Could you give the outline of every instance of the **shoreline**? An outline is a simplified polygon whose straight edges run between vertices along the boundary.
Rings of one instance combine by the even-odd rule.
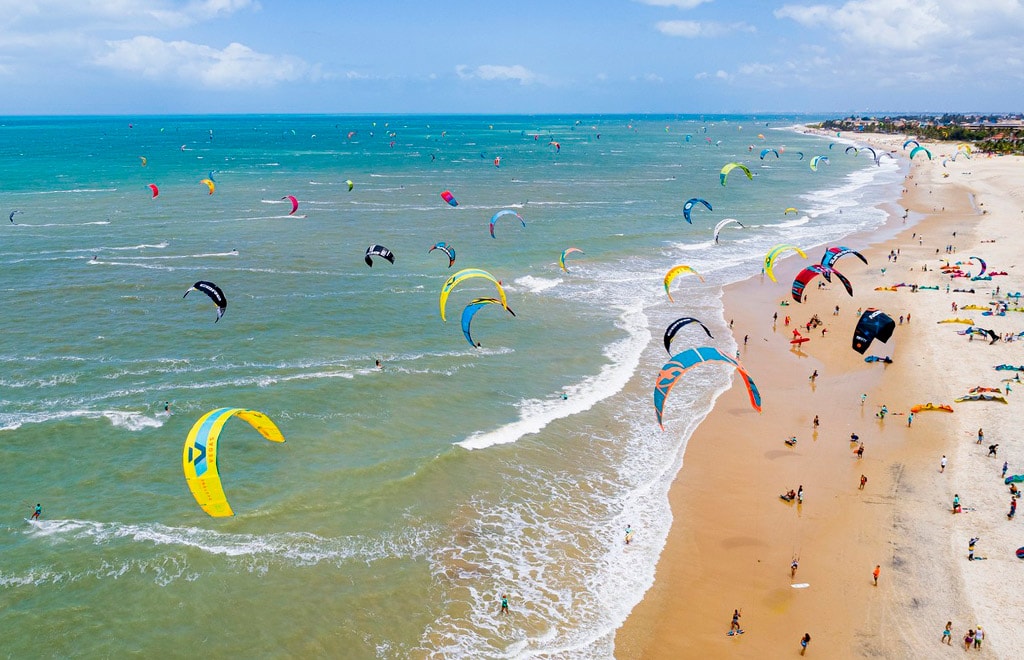
[[[1013,158],[959,161],[952,172],[938,165],[940,159],[912,163],[899,204],[913,215],[909,225],[891,211],[884,227],[842,239],[868,259],[868,267],[847,256],[837,266],[856,288],[853,299],[835,285],[820,293],[812,281],[805,303],[780,307],[795,273],[816,260],[785,259],[776,266],[779,285],[758,276],[724,287],[724,318],[732,320],[742,362],[760,388],[766,404],[760,417],[747,408],[745,388],[735,380],[691,438],[669,496],[674,519],[658,564],[654,584],[616,634],[616,658],[775,655],[798,647],[803,632],[811,633],[810,652],[834,657],[913,657],[939,641],[945,621],[954,620],[954,641],[979,622],[993,635],[987,647],[1009,649],[1022,640],[1019,633],[997,624],[997,610],[1009,588],[1000,584],[1006,562],[984,562],[989,577],[981,580],[963,558],[970,529],[962,529],[965,517],[948,516],[949,489],[986,503],[985,519],[975,516],[984,538],[1005,536],[1005,488],[989,479],[963,436],[981,424],[1009,437],[1008,412],[957,403],[955,414],[922,413],[907,427],[909,406],[919,402],[949,402],[966,387],[962,378],[949,378],[948,352],[963,350],[964,342],[948,325],[935,325],[935,317],[947,318],[950,300],[986,305],[988,285],[1020,290],[1015,273],[999,282],[979,282],[974,297],[936,291],[877,291],[873,288],[903,282],[942,287],[949,279],[936,270],[947,244],[956,243],[963,255],[998,252],[1000,268],[1010,268],[1012,225],[1024,212],[1015,196],[1005,194],[1024,160]],[[875,306],[896,316],[913,314],[913,323],[901,324],[887,344],[873,343],[867,354],[893,355],[893,365],[868,364],[848,346],[859,307]],[[992,365],[1020,352],[1011,343],[969,359],[971,385],[992,385]],[[789,350],[785,313],[797,324],[816,313],[830,331],[826,338],[816,335],[798,352]],[[802,484],[807,494],[804,505],[781,503],[777,494]],[[856,136],[876,148],[899,149],[899,136]],[[731,612],[742,608],[743,638],[726,637]],[[863,460],[852,455],[849,433],[857,433],[867,446]],[[792,559],[800,560],[794,583],[811,585],[798,590],[789,586]],[[895,413],[883,422],[873,416],[881,402]],[[999,235],[1003,243],[981,245],[983,231]],[[950,469],[938,474],[938,458],[949,455]],[[882,565],[878,588],[871,583],[873,566]],[[928,145],[936,154],[956,148],[951,145]],[[795,448],[781,442],[792,434],[800,438]],[[861,473],[869,476],[864,491],[857,489]],[[887,261],[889,250],[901,250],[896,262]],[[813,429],[813,416],[820,415],[821,428]],[[816,369],[821,375],[812,383],[807,376]]]

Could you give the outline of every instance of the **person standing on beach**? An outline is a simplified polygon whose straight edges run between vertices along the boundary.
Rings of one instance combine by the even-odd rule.
[[[908,414],[907,423],[908,421],[907,425],[909,428],[912,424],[914,417],[914,413],[912,412]]]
[[[793,576],[794,578],[798,568],[798,558],[794,558],[791,563],[791,579]]]
[[[974,553],[976,544],[980,539],[977,537],[971,537],[969,540],[969,546],[968,544],[969,552],[968,557],[969,561],[974,561]]]
[[[1008,470],[1008,462],[1004,461],[1002,468],[1001,478],[1005,478],[1006,474]]]
[[[504,615],[509,613],[509,595],[506,593],[502,595],[501,601],[501,605],[500,614]]]
[[[983,429],[979,427],[977,437],[977,443],[975,444],[982,444],[983,442],[984,436]]]
[[[813,427],[816,431],[818,429],[819,425],[820,424],[818,415],[815,415],[813,421]]]
[[[975,633],[974,644],[974,648],[980,650],[982,646],[982,643],[985,637],[985,633],[980,625],[978,625]]]
[[[940,461],[940,473],[943,473],[947,464],[947,456],[943,455]]]
[[[37,503],[37,504],[31,517],[32,520],[39,520],[42,511],[41,504]]]
[[[958,494],[955,494],[953,499],[952,510],[954,514],[959,512],[961,506],[960,503],[960,499]]]
[[[867,393],[862,393],[861,398],[861,406],[863,407],[866,401],[867,397]]]
[[[951,632],[952,622],[948,621],[942,634],[941,642],[951,646]]]
[[[804,491],[802,485],[799,485],[797,493],[797,500],[799,504],[802,504],[803,500],[803,495]]]
[[[863,490],[864,489],[868,479],[867,479],[866,475],[862,474],[860,478],[860,481],[859,490]]]
[[[804,655],[808,645],[811,639],[810,633],[805,633],[802,638],[800,643],[801,645],[801,650],[800,655]]]
[[[625,544],[630,544],[632,540],[633,536],[633,531],[631,525],[627,525],[625,532]]]
[[[858,459],[862,459],[864,451],[865,447],[863,442],[861,442],[857,450],[855,450]]]
[[[880,565],[876,565],[872,573],[874,586],[877,586],[880,573]]]
[[[1010,508],[1008,515],[1008,519],[1013,519],[1015,515],[1016,509],[1017,500],[1015,497],[1011,497]]]

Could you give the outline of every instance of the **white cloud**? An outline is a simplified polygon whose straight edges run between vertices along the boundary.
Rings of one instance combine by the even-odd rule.
[[[723,70],[718,70],[715,74],[715,78],[722,80],[731,80],[732,78],[731,74]]]
[[[633,82],[643,82],[657,84],[663,83],[664,79],[657,74],[651,73],[646,73],[644,74],[631,76],[630,79]]]
[[[653,6],[664,7],[673,7],[681,9],[691,9],[707,2],[711,2],[713,0],[636,0],[640,3]]]
[[[249,9],[258,10],[261,6],[254,0],[192,0],[186,3],[163,0],[37,0],[30,2],[22,0],[0,0],[0,15],[4,16],[8,27],[21,23],[35,31],[45,31],[73,25],[78,30],[103,29],[134,29],[179,28]]]
[[[658,22],[655,27],[660,32],[668,36],[688,38],[706,37],[704,38],[718,37],[735,32],[756,32],[754,27],[741,22],[734,23],[702,22],[682,20],[668,20]]]
[[[459,78],[464,79],[499,80],[516,80],[521,84],[525,85],[538,81],[538,75],[521,65],[480,65],[476,67],[470,67],[466,65],[459,65],[454,69]]]
[[[1007,34],[1007,30],[1018,30],[1024,22],[1024,5],[1018,0],[973,0],[967,3],[960,0],[849,0],[838,7],[820,4],[806,5],[785,5],[773,13],[778,18],[789,18],[807,27],[822,27],[832,30],[842,41],[870,48],[909,51],[955,44],[983,33],[988,40],[1000,33]]]
[[[239,43],[231,43],[224,50],[186,41],[165,41],[149,36],[138,36],[131,39],[107,42],[108,51],[94,59],[95,64],[111,69],[140,74],[149,78],[171,77],[198,83],[206,87],[227,89],[271,85],[279,82],[296,80],[310,75],[311,67],[299,58],[288,56],[276,56],[259,53]]]

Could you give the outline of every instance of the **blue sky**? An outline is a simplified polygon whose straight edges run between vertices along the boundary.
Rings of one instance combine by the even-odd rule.
[[[1024,0],[597,0],[435,1],[223,0],[0,0],[0,114],[335,113],[625,113],[806,112],[835,114],[928,111],[1024,111]]]

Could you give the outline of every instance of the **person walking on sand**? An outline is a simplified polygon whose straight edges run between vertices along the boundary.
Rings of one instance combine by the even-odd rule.
[[[506,592],[505,594],[503,594],[501,599],[500,614],[504,615],[509,613],[509,596]]]
[[[983,442],[984,436],[983,429],[979,427],[977,435],[977,440],[976,444],[982,444]]]
[[[1008,515],[1008,519],[1013,519],[1015,515],[1017,502],[1017,498],[1011,496],[1010,509]]]
[[[911,412],[908,414],[907,421],[907,425],[909,428],[912,424],[914,418],[914,414],[915,413]]]
[[[794,578],[798,568],[798,558],[794,558],[791,563],[791,579],[793,576]]]
[[[867,479],[866,475],[862,474],[860,477],[860,481],[859,490],[863,490],[865,487],[868,479]]]
[[[627,525],[625,532],[625,544],[629,545],[633,538],[633,531],[631,525]]]
[[[820,424],[818,415],[815,415],[813,421],[813,427],[816,431],[818,428]]]
[[[874,586],[877,586],[880,573],[880,565],[876,565],[872,573]]]
[[[802,638],[800,642],[801,648],[800,655],[803,656],[811,639],[810,633],[805,633]]]
[[[944,454],[940,461],[940,473],[943,473],[947,464],[947,458]]]
[[[975,632],[972,628],[967,633],[964,638],[965,651],[969,650],[973,644],[975,639]]]
[[[797,500],[799,504],[802,504],[803,500],[803,495],[804,491],[802,485],[799,485],[797,493]]]
[[[861,406],[863,407],[866,401],[867,397],[867,393],[862,393],[861,396]]]
[[[1007,471],[1008,471],[1008,462],[1004,461],[1002,468],[1001,478],[1005,479]]]
[[[978,625],[975,633],[974,644],[974,648],[980,650],[985,637],[985,633],[980,625]]]
[[[955,494],[953,499],[952,508],[952,513],[959,513],[961,507],[960,502],[959,494]]]
[[[952,622],[948,621],[942,634],[941,643],[951,646],[951,634]]]
[[[37,503],[34,510],[33,514],[31,516],[31,520],[39,520],[42,512],[41,504]]]
[[[857,450],[855,450],[858,459],[862,459],[864,451],[864,444],[865,443],[861,442]]]

